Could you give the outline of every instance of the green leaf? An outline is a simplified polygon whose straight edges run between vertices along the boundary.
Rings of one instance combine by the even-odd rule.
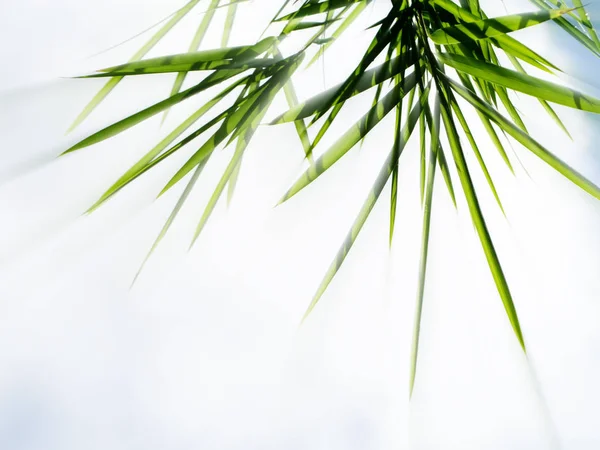
[[[188,53],[198,50],[212,20],[215,10],[218,6],[220,0],[211,0],[209,10],[204,15],[188,49]],[[171,96],[175,95],[180,92],[188,72],[184,70],[178,73],[177,75],[170,93]],[[168,113],[168,109],[163,116],[163,122],[165,121]]]
[[[235,151],[231,159],[207,204],[194,234],[190,247],[194,244],[206,224],[212,213],[225,188],[233,175],[239,167],[244,153],[248,145],[266,112],[266,108],[263,108],[258,114],[252,122],[245,130],[244,134],[239,137],[237,142]]]
[[[312,28],[321,27],[333,24],[333,23],[338,21],[340,19],[334,18],[329,20],[321,21],[317,21],[297,22],[292,26],[287,29],[288,32],[299,30],[304,30]]]
[[[228,8],[221,42],[221,47],[227,47],[230,39],[231,33],[232,28],[234,24],[238,6],[237,3],[231,3]]]
[[[301,119],[294,121],[294,125],[305,154],[309,161],[312,161],[311,148],[310,140],[305,122]],[[298,100],[295,88],[292,80],[289,80],[283,87],[284,92],[287,103],[290,108],[295,108],[298,104]],[[276,55],[281,56],[278,49],[276,47]]]
[[[236,170],[240,165],[243,154],[251,138],[251,134],[239,138],[233,156],[221,177],[205,209],[194,233],[190,247],[194,244],[197,239],[204,228],[224,190],[230,180],[231,181],[232,177]]]
[[[600,50],[594,42],[594,41],[563,17],[559,17],[561,18],[556,19],[556,23],[574,38],[586,47],[591,51],[597,56],[600,56]],[[545,9],[551,8],[542,0],[530,0],[535,4]]]
[[[395,44],[394,40],[396,40],[401,33],[403,27],[407,22],[408,13],[404,9],[394,24],[395,16],[390,13],[385,19],[358,65],[350,76],[344,81],[339,89],[331,99],[329,99],[322,109],[316,112],[312,120],[311,126],[331,108],[329,115],[319,130],[310,148],[314,149],[331,125],[339,112],[343,106],[341,99],[350,94],[354,89],[360,78],[377,56],[384,50],[386,46]]]
[[[398,159],[402,152],[421,114],[429,92],[428,88],[409,115],[401,133],[400,152],[396,157],[396,151],[392,149],[382,167],[370,192],[352,226],[349,231],[343,244],[329,267],[316,292],[303,318],[304,321],[312,311],[339,270],[366,221],[385,186],[394,168],[398,163]]]
[[[544,109],[545,109],[548,114],[555,122],[565,133],[572,141],[572,137],[567,129],[557,114],[549,104],[545,100],[539,99],[538,100]],[[518,71],[522,73],[527,73],[523,67],[518,60],[510,55],[507,56],[513,65]]]
[[[133,76],[167,73],[188,73],[192,71],[230,71],[235,70],[244,71],[257,68],[265,68],[280,62],[271,58],[256,58],[251,61],[243,62],[234,62],[230,60],[226,60],[203,62],[180,64],[160,63],[154,66],[148,66],[140,69],[130,67],[116,68],[112,71],[106,72],[102,72],[84,76],[80,78],[97,78]]]
[[[412,396],[417,370],[418,354],[425,284],[426,269],[427,263],[432,205],[435,174],[438,150],[439,146],[440,116],[440,110],[439,97],[436,93],[436,98],[434,104],[433,120],[431,122],[431,142],[427,182],[425,202],[424,201],[421,250],[419,269],[419,275],[417,291],[417,299],[415,311],[415,319],[413,329],[413,337],[411,349],[411,366],[409,384],[409,395]]]
[[[220,72],[212,74],[196,85],[188,89],[155,104],[108,126],[82,140],[66,150],[63,154],[69,153],[100,142],[116,135],[150,118],[164,110],[185,100],[195,95],[240,73],[239,71],[232,71],[230,72]]]
[[[544,71],[549,71],[548,68],[559,69],[541,56],[520,42],[507,35],[499,35],[489,39],[492,43],[506,52]],[[450,0],[429,0],[433,3],[447,11],[461,21],[467,23],[479,21],[481,19],[464,8],[461,8]]]
[[[596,51],[600,51],[600,41],[592,23],[584,6],[580,0],[573,0],[573,4],[575,8],[574,8],[579,16],[582,24],[586,27],[590,36],[596,47]]]
[[[446,131],[463,190],[467,201],[472,220],[478,235],[491,272],[513,330],[523,350],[526,351],[523,337],[519,321],[510,290],[503,271],[481,210],[477,196],[473,185],[454,123],[451,116],[451,110],[445,103],[441,111]],[[523,133],[519,128],[514,128]]]
[[[572,182],[596,198],[600,200],[600,188],[561,160],[551,153],[529,135],[517,127],[472,92],[468,90],[454,81],[446,77],[447,82],[452,86],[452,89],[498,125],[522,145]]]
[[[497,150],[511,172],[514,174],[514,170],[506,152],[497,134],[490,121],[484,114],[477,110],[478,115],[485,129]],[[473,86],[469,79],[466,75],[459,72],[458,74],[461,81],[468,89],[474,92]]]
[[[463,56],[442,53],[437,56],[441,62],[470,75],[532,96],[541,99],[586,111],[600,113],[600,100],[560,85],[535,77],[471,58]]]
[[[239,161],[232,173],[228,183],[227,202],[227,206],[230,205],[234,195],[242,164],[243,154]]]
[[[315,44],[316,43],[323,46],[322,47],[319,52],[317,52],[307,65],[308,68],[317,61],[320,55],[326,51],[336,39],[340,37],[343,33],[356,19],[367,6],[367,1],[363,0],[355,6],[351,13],[346,16],[343,21],[337,29],[332,33],[331,37],[324,39],[315,40]]]
[[[183,206],[187,200],[197,181],[207,161],[203,161],[197,167],[173,209],[145,257],[140,266],[132,282],[132,286],[134,284],[148,261],[172,225]]]
[[[403,54],[402,56],[391,59],[389,63],[385,63],[373,69],[365,71],[360,77],[352,92],[341,98],[342,102],[397,75],[411,65],[414,59],[410,55]],[[271,124],[277,124],[307,118],[324,109],[339,90],[342,85],[341,83],[326,90],[306,101],[289,110],[272,121]],[[417,82],[417,74],[413,72],[402,80],[404,91],[408,92],[412,90]]]
[[[276,21],[289,21],[293,19],[300,19],[300,18],[318,14],[326,13],[338,9],[347,7],[354,3],[361,1],[362,0],[331,0],[318,3],[314,2],[306,3],[305,5],[295,12],[276,19]]]
[[[212,70],[229,67],[232,69],[258,67],[265,67],[280,61],[280,59],[256,58],[263,53],[276,42],[276,38],[267,38],[255,45],[249,46],[242,46],[171,55],[132,62],[100,70],[99,73],[90,77],[124,75],[140,75],[154,73],[179,72],[202,70]]]
[[[108,189],[101,196],[87,211],[89,213],[96,209],[139,175],[141,171],[145,168],[164,150],[178,137],[201,118],[205,114],[241,83],[244,80],[240,80],[240,82],[234,83],[222,91],[210,101],[204,104],[195,112],[186,119],[140,159],[128,170]]]
[[[476,141],[458,104],[454,99],[450,99],[451,106],[465,134],[474,153],[486,180],[502,213],[505,214],[504,209],[496,188],[482,156]]]
[[[425,116],[421,116],[419,121],[420,139],[420,191],[421,205],[424,201],[426,174],[426,125],[424,117]]]
[[[232,114],[228,114],[220,128],[201,146],[175,174],[162,190],[160,196],[173,186],[190,171],[213,152],[216,147],[229,136],[230,142],[245,130],[246,126],[250,124],[258,117],[262,117],[261,111],[269,107],[272,100],[277,93],[289,79],[291,75],[298,67],[302,60],[301,56],[294,58],[267,82],[257,90],[251,94],[244,101]]]
[[[528,27],[540,24],[544,22],[558,18],[570,10],[551,10],[549,11],[540,11],[529,13],[523,13],[475,21],[449,27],[438,29],[429,36],[436,44],[446,45],[501,36]]]
[[[401,85],[396,85],[381,101],[356,123],[343,135],[320,157],[306,171],[292,186],[284,196],[281,202],[286,201],[316,179],[343,156],[373,128],[399,103],[406,93]],[[423,95],[428,94],[428,91]]]
[[[174,14],[169,21],[154,34],[133,56],[130,61],[135,61],[140,59],[146,54],[182,19],[188,14],[200,0],[192,0]],[[104,86],[91,100],[77,117],[71,126],[69,127],[68,132],[72,131],[86,119],[91,113],[118,84],[122,78],[113,78],[107,82]]]

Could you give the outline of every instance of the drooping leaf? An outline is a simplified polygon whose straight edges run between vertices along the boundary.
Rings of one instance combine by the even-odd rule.
[[[406,93],[400,85],[396,85],[381,101],[356,123],[341,137],[320,157],[306,171],[292,186],[283,197],[282,202],[287,200],[311,183],[342,157],[345,154],[367,133],[389,113],[398,103]],[[428,94],[428,89],[423,95]]]
[[[512,55],[542,70],[548,71],[549,68],[558,70],[558,68],[541,56],[517,40],[507,35],[499,35],[489,39],[493,44],[499,48]],[[458,19],[466,23],[479,21],[481,18],[473,14],[469,11],[457,5],[450,0],[431,0],[432,2],[450,13]]]
[[[426,193],[423,211],[422,235],[420,261],[419,266],[419,277],[417,289],[417,300],[415,310],[415,319],[413,329],[413,339],[411,349],[411,365],[409,385],[409,393],[412,397],[416,375],[423,304],[425,285],[425,280],[428,252],[432,203],[433,199],[433,191],[438,151],[439,147],[440,119],[440,111],[439,96],[436,94],[433,117],[431,123],[431,143],[429,159],[429,166],[427,170],[427,180]]]
[[[383,165],[370,192],[336,256],[329,267],[316,292],[303,318],[303,321],[310,314],[339,270],[377,201],[391,174],[394,168],[398,163],[398,159],[402,152],[423,110],[424,103],[427,101],[428,89],[421,97],[420,101],[416,104],[409,115],[401,133],[400,152],[397,157],[393,148]]]
[[[449,78],[447,80],[452,87],[452,89],[498,125],[516,140],[549,165],[575,184],[596,198],[600,200],[600,188],[585,177],[569,166],[546,149],[529,135],[521,130],[504,117],[488,104],[483,101],[474,94]]]
[[[469,22],[462,24],[439,29],[432,33],[430,37],[436,44],[445,45],[460,43],[467,41],[485,39],[500,36],[504,36],[508,33],[539,24],[559,17],[568,12],[568,10],[547,10],[528,13],[516,14],[500,17]]]
[[[299,19],[305,17],[324,13],[345,7],[362,0],[326,0],[321,2],[308,2],[298,10],[295,12],[276,19],[278,21],[289,21],[293,19]]]
[[[341,98],[341,101],[345,101],[352,96],[356,95],[389,79],[398,74],[404,69],[410,67],[413,60],[410,56],[393,58],[390,61],[363,73],[355,86],[354,91]],[[275,124],[307,118],[324,109],[326,105],[341,87],[341,83],[322,92],[316,96],[300,104],[273,120],[270,124]],[[413,89],[417,82],[417,74],[414,72],[405,77],[402,81],[404,91],[409,92]]]
[[[321,42],[314,41],[322,46],[319,52],[311,59],[307,65],[309,67],[316,62],[321,54],[325,52],[337,38],[341,36],[346,29],[358,18],[367,5],[367,1],[363,0],[357,4],[350,14],[348,14],[340,25],[332,34],[326,41],[321,40]]]
[[[188,53],[197,51],[201,44],[213,18],[215,10],[219,4],[219,0],[211,0],[209,9],[204,15],[188,49]],[[177,75],[170,93],[170,97],[180,92],[187,75],[187,70],[178,71]],[[165,121],[168,113],[168,109],[163,116],[163,122]]]
[[[452,118],[451,108],[446,104],[442,104],[441,113],[461,183],[469,209],[471,217],[479,238],[497,289],[516,337],[522,349],[526,351],[520,324],[510,290],[481,210],[466,162],[458,134]],[[451,98],[448,91],[446,95]]]
[[[170,20],[153,35],[133,56],[130,61],[135,61],[140,59],[144,56],[178,23],[195,7],[199,0],[191,0],[173,15]],[[120,82],[122,78],[113,78],[107,82],[85,107],[69,128],[68,132],[72,131],[84,121],[93,111],[112,91]]]
[[[600,113],[600,100],[586,95],[561,85],[495,65],[475,60],[471,58],[455,55],[439,54],[440,61],[456,69],[468,74],[535,97],[585,111]]]
[[[124,64],[100,70],[98,74],[92,75],[90,77],[107,76],[141,75],[145,74],[175,72],[184,72],[202,70],[229,69],[264,67],[279,62],[281,59],[256,58],[267,50],[277,41],[273,38],[267,38],[255,45],[234,47],[171,55],[138,61]]]
[[[332,44],[348,35],[349,26],[366,13],[373,0],[280,0],[278,12],[257,43],[227,48],[234,18],[243,28],[245,13],[237,14],[240,1],[212,0],[204,11],[187,53],[139,61],[146,53],[137,55],[134,61],[91,75],[112,77],[85,111],[84,117],[118,84],[122,76],[172,72],[178,74],[171,96],[92,134],[66,151],[73,151],[104,140],[184,101],[197,102],[194,113],[174,126],[173,130],[118,179],[91,209],[97,207],[121,189],[201,137],[202,141],[168,182],[162,193],[187,177],[192,176],[150,252],[158,245],[186,201],[207,161],[220,148],[236,143],[232,158],[221,177],[200,218],[194,239],[198,236],[227,188],[230,201],[248,143],[277,96],[285,96],[290,108],[273,123],[293,122],[307,157],[326,133],[334,133],[330,126],[348,100],[374,87],[373,101],[365,116],[340,136],[334,136],[333,145],[318,158],[292,186],[284,198],[290,198],[321,175],[352,148],[366,139],[389,112],[397,110],[392,150],[345,241],[315,294],[308,311],[312,310],[339,269],[386,184],[390,180],[390,245],[396,221],[399,178],[398,161],[410,134],[419,120],[420,194],[423,207],[423,230],[410,389],[412,393],[418,366],[418,346],[425,281],[434,181],[438,167],[455,208],[457,195],[464,194],[483,251],[510,322],[523,350],[524,342],[511,293],[483,215],[470,171],[482,171],[487,184],[480,189],[490,189],[500,208],[504,209],[482,151],[488,137],[475,135],[466,109],[473,108],[508,169],[514,171],[498,132],[519,143],[590,194],[600,199],[600,188],[544,148],[528,133],[514,92],[524,93],[537,99],[557,126],[567,130],[549,103],[556,103],[595,113],[600,112],[600,101],[555,83],[530,76],[522,62],[551,74],[559,68],[512,36],[512,32],[550,20],[568,33],[565,37],[600,56],[599,40],[581,0],[568,5],[562,0],[530,0],[540,8],[538,12],[489,18],[478,0],[395,0],[376,4],[390,7],[367,28],[375,33],[365,52],[356,54],[358,63],[342,78],[342,82],[299,104],[292,77],[307,56],[313,57],[308,66],[322,56]],[[197,51],[217,8],[227,9],[219,49]],[[205,79],[186,91],[180,92],[185,74],[191,71],[211,71]],[[172,15],[143,51],[149,50],[169,29],[194,1]],[[200,100],[193,95],[218,85],[222,93]],[[311,144],[305,120],[314,125],[323,118]],[[435,92],[440,106],[431,114],[429,92]],[[226,96],[237,87],[241,91],[232,103]],[[201,124],[196,124],[211,109],[219,110]],[[467,166],[469,151],[473,154],[474,167]],[[401,129],[403,111],[411,111]],[[504,67],[507,58],[516,70]],[[290,46],[279,46],[284,40],[293,41]],[[455,94],[467,102],[458,104]],[[463,147],[462,136],[470,145]],[[499,109],[507,110],[506,118]]]
[[[88,213],[96,209],[134,179],[164,150],[176,139],[210,110],[239,85],[243,80],[229,86],[222,91],[210,101],[204,104],[178,126],[140,159],[129,169],[107,190],[102,195],[89,209]],[[197,133],[196,136],[188,137],[186,143],[190,141],[198,135]],[[203,128],[202,127],[195,131],[197,132]]]

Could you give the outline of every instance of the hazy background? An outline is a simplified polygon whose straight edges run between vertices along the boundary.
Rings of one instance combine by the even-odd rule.
[[[100,2],[23,0],[0,3],[0,50],[4,63],[0,70],[0,443],[9,449],[249,449],[473,449],[596,449],[600,444],[600,356],[600,236],[600,205],[515,144],[516,151],[532,178],[515,161],[518,176],[509,175],[492,148],[483,148],[508,213],[504,220],[487,192],[480,196],[511,286],[529,350],[529,365],[521,353],[491,279],[461,195],[457,212],[440,182],[435,199],[418,377],[410,406],[408,402],[408,366],[417,273],[421,215],[418,194],[418,157],[413,144],[401,158],[397,228],[393,249],[387,248],[389,187],[383,194],[344,266],[306,324],[298,330],[298,322],[369,189],[390,146],[392,115],[358,148],[351,151],[332,170],[288,203],[274,209],[277,199],[302,171],[302,151],[291,126],[261,128],[246,154],[237,193],[229,209],[221,203],[194,248],[188,253],[189,240],[215,183],[231,155],[231,149],[217,152],[176,224],[131,290],[130,281],[184,186],[155,201],[155,196],[193,147],[136,182],[91,216],[81,215],[103,190],[200,100],[173,112],[162,128],[158,117],[109,141],[57,160],[56,155],[90,132],[167,95],[174,77],[163,75],[126,80],[78,131],[65,137],[66,128],[103,82],[58,78],[126,60],[150,35],[145,35],[99,56],[90,57],[155,23],[184,3],[158,0],[107,0]],[[572,142],[558,131],[537,104],[519,96],[528,127],[544,144],[600,184],[599,119],[557,107],[574,137]],[[592,92],[600,62],[570,44],[565,34],[550,25],[520,33],[524,39],[571,75],[566,81]],[[326,80],[321,65],[297,79],[301,98],[343,78],[370,37],[361,30],[384,14],[387,2],[377,1],[339,49],[341,58],[325,57]],[[242,6],[231,44],[254,41],[280,2],[274,0],[256,0]],[[206,0],[152,52],[152,56],[186,50]],[[370,96],[352,102],[345,115],[337,120],[324,147],[371,103]],[[219,13],[204,48],[217,46],[224,12]],[[510,12],[535,9],[525,2],[505,2]],[[501,2],[488,1],[495,15],[506,13]],[[598,1],[591,1],[590,12],[600,14]],[[281,100],[271,114],[286,108]]]

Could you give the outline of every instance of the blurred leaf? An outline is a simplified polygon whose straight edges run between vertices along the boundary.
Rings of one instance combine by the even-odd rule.
[[[192,0],[174,14],[169,21],[154,34],[133,56],[130,61],[135,61],[140,59],[145,55],[184,17],[195,7],[199,0]],[[91,113],[118,84],[122,78],[113,78],[107,82],[104,86],[85,107],[69,128],[68,132],[72,131],[86,119]]]
[[[413,392],[417,369],[418,352],[425,284],[425,280],[428,252],[433,193],[436,165],[439,145],[440,119],[440,111],[439,96],[436,94],[433,117],[431,123],[431,141],[427,183],[423,214],[422,236],[417,297],[417,302],[415,310],[415,321],[413,329],[413,339],[411,351],[411,366],[409,386],[409,390],[411,397]]]
[[[485,221],[479,203],[464,156],[462,148],[451,114],[450,108],[446,104],[441,107],[441,113],[454,158],[461,183],[467,202],[473,223],[478,235],[491,272],[513,330],[524,352],[525,345],[519,321],[510,290]]]
[[[283,197],[284,202],[316,180],[357,144],[362,143],[393,109],[397,110],[390,153],[344,242],[318,288],[306,314],[314,308],[340,268],[390,178],[389,241],[391,246],[396,221],[400,179],[399,160],[418,121],[419,125],[418,163],[420,200],[423,206],[423,224],[410,381],[411,394],[417,377],[419,342],[424,296],[435,178],[439,167],[451,200],[456,208],[456,196],[462,192],[491,273],[519,345],[525,350],[523,335],[511,293],[479,203],[480,191],[489,189],[503,213],[504,208],[492,176],[493,168],[482,153],[488,137],[477,135],[469,113],[475,112],[490,140],[510,171],[514,171],[496,127],[511,146],[514,139],[583,190],[600,200],[600,188],[541,145],[528,133],[514,92],[525,93],[538,101],[558,127],[569,133],[550,103],[600,114],[600,100],[571,89],[562,84],[531,76],[522,62],[552,75],[559,68],[510,34],[550,20],[563,29],[569,39],[596,56],[600,56],[600,42],[583,3],[576,0],[569,6],[562,0],[532,0],[538,11],[490,18],[477,0],[394,0],[375,4],[382,13],[368,27],[370,38],[366,51],[339,56],[357,61],[339,83],[299,103],[293,79],[298,70],[309,66],[336,42],[349,36],[350,25],[365,15],[373,0],[280,0],[278,11],[258,42],[227,48],[232,31],[244,27],[244,7],[264,7],[256,2],[242,6],[240,1],[212,0],[203,14],[187,53],[144,59],[145,54],[197,4],[197,0],[190,2],[163,21],[164,25],[128,63],[109,68],[89,76],[111,78],[73,124],[78,125],[125,76],[158,73],[178,73],[170,96],[93,133],[66,150],[65,154],[105,140],[185,101],[196,102],[191,115],[179,121],[174,128],[132,166],[90,207],[90,212],[142,175],[201,137],[203,141],[188,156],[162,190],[161,195],[183,179],[190,179],[143,263],[160,243],[191,193],[210,156],[218,149],[235,143],[235,150],[201,215],[192,242],[200,235],[227,187],[227,202],[231,199],[250,140],[279,96],[285,96],[289,109],[271,123],[293,122],[310,165]],[[333,144],[313,162],[312,150],[327,133],[333,133],[331,125],[347,102],[373,87],[372,100],[361,118],[340,135],[333,136]],[[225,12],[220,48],[197,51],[219,7]],[[208,70],[207,76],[189,89],[180,91],[186,72]],[[476,192],[467,162],[469,152],[486,181]],[[195,95],[218,85],[220,93],[199,99]],[[313,126],[322,118],[311,142],[305,119]],[[463,148],[456,121],[470,145]],[[285,141],[275,143],[284,152],[290,147]],[[208,111],[216,109],[211,118],[198,123]],[[435,95],[433,115],[430,106],[430,91]],[[238,98],[227,98],[235,89]],[[504,67],[507,60],[515,70]]]
[[[515,31],[542,23],[546,21],[555,19],[565,14],[569,10],[551,10],[547,11],[539,11],[531,13],[524,13],[470,22],[464,24],[438,29],[429,36],[436,44],[447,45],[473,40],[485,39],[493,37],[502,36]]]
[[[396,152],[392,150],[384,163],[368,196],[348,233],[344,242],[328,269],[304,316],[303,321],[310,314],[337,273],[349,252],[388,180],[394,168],[398,163],[398,159],[402,152],[422,112],[424,104],[427,100],[429,89],[427,89],[409,115],[401,133],[400,151],[397,157]]]
[[[538,98],[585,111],[600,113],[600,100],[580,93],[576,91],[545,80],[488,63],[457,55],[451,55],[443,53],[438,55],[440,61],[456,69],[468,74]]]

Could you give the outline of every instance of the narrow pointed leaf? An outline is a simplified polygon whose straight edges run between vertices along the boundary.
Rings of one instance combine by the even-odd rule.
[[[438,29],[430,35],[431,39],[437,44],[444,45],[455,44],[468,41],[477,40],[506,35],[507,33],[512,32],[558,18],[569,10],[547,10],[528,13],[523,13],[470,22],[454,26]]]
[[[178,200],[175,206],[159,233],[141,264],[133,280],[132,285],[133,285],[141,273],[146,264],[164,237],[167,233],[187,200],[195,185],[207,161],[203,161],[196,169]]]
[[[468,205],[472,220],[480,240],[489,267],[506,312],[516,337],[524,352],[525,345],[518,317],[511,293],[480,207],[479,203],[464,156],[458,135],[448,106],[444,105],[441,112],[447,134],[461,183]]]
[[[473,93],[447,77],[448,82],[452,87],[452,89],[498,125],[516,140],[533,153],[553,168],[575,184],[596,198],[600,200],[600,188],[561,160],[551,153],[529,135],[521,130]]]
[[[548,71],[548,68],[559,70],[558,68],[541,56],[520,42],[508,35],[499,35],[489,39],[491,42],[506,52],[511,54],[516,57],[543,70]],[[479,21],[481,18],[473,14],[469,11],[460,7],[450,0],[430,0],[435,4],[444,9],[460,20],[467,23]]]
[[[131,59],[132,62],[140,59],[150,51],[163,37],[195,7],[199,0],[191,0],[171,17],[172,18],[152,36],[149,41],[136,52]],[[120,82],[121,78],[113,78],[107,82],[101,90],[95,95],[78,116],[68,130],[68,132],[72,131],[86,119],[92,112]]]
[[[180,93],[170,97],[138,112],[112,124],[109,126],[89,136],[66,150],[63,154],[69,153],[100,142],[116,135],[150,118],[164,110],[185,100],[237,74],[235,70],[231,73],[222,72],[210,75],[201,82],[194,86]]]
[[[409,382],[409,395],[412,396],[417,372],[418,353],[425,285],[425,280],[428,252],[432,203],[433,199],[433,191],[439,142],[440,122],[440,111],[439,98],[436,94],[433,117],[431,123],[431,143],[429,161],[429,166],[427,170],[428,175],[423,214],[421,250],[419,268],[419,276],[417,288],[417,298],[415,310],[415,318],[413,328],[413,336],[411,350],[410,375]]]
[[[238,86],[239,83],[235,83],[225,89],[210,101],[204,104],[195,112],[185,120],[141,158],[129,169],[108,189],[101,196],[90,208],[87,212],[92,212],[126,185],[145,167],[183,133],[234,89]]]
[[[398,163],[398,159],[395,155],[396,153],[393,148],[384,163],[378,175],[369,195],[365,201],[358,215],[349,231],[343,244],[329,267],[310,304],[303,318],[304,321],[312,311],[339,270],[366,221],[385,186],[394,168]],[[401,134],[402,138],[400,145],[400,156],[422,112],[423,104],[427,99],[428,89],[422,97],[420,102],[415,105],[409,116]]]
[[[315,2],[308,3],[295,12],[276,19],[276,21],[289,21],[292,19],[299,19],[303,17],[325,13],[346,7],[362,0],[330,0],[328,1],[324,1],[319,3]]]
[[[294,184],[284,196],[281,202],[286,201],[316,179],[351,149],[357,143],[399,103],[405,94],[402,86],[397,85],[381,100],[381,104],[372,109],[361,119],[357,122],[342,136],[320,157],[315,162]],[[428,89],[424,95],[428,93]]]
[[[467,57],[443,53],[438,55],[440,61],[456,69],[468,74],[535,97],[574,108],[590,112],[600,113],[600,100],[560,85],[522,73]]]

